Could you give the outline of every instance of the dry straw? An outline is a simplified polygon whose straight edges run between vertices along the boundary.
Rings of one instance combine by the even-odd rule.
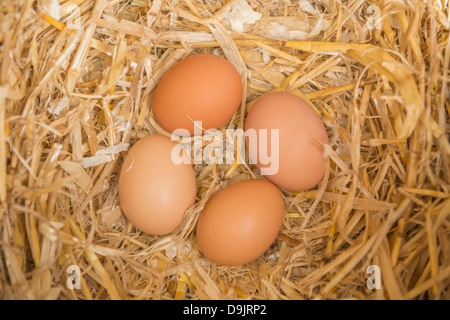
[[[450,53],[448,0],[363,1],[359,0],[278,1],[142,0],[114,1],[98,0],[2,0],[0,8],[0,299],[446,299],[450,298],[450,214],[449,73]],[[195,165],[199,190],[198,199],[177,231],[165,237],[152,237],[139,232],[123,217],[118,200],[118,174],[126,149],[142,136],[162,131],[151,114],[152,93],[163,75],[172,65],[186,56],[205,51],[224,56],[238,68],[245,86],[241,107],[228,126],[242,127],[247,113],[256,97],[276,89],[294,93],[309,101],[322,118],[330,135],[330,144],[324,147],[328,166],[324,179],[315,189],[300,193],[282,192],[287,206],[284,221],[274,245],[261,257],[248,265],[228,268],[210,263],[197,249],[194,224],[206,201],[217,191],[236,180],[260,177],[253,166],[216,164]],[[367,284],[370,265],[380,266],[381,288],[372,290]],[[68,266],[78,266],[81,275],[79,289],[68,286]]]

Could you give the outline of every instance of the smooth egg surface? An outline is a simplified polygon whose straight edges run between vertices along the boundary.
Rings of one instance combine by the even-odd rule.
[[[134,144],[127,154],[121,169],[119,181],[119,197],[122,210],[126,217],[137,229],[151,235],[163,235],[174,231],[179,225],[187,209],[195,203],[196,183],[194,171],[191,165],[183,163],[175,164],[172,160],[172,151],[178,144],[167,137],[156,133],[144,137]]]
[[[274,171],[264,176],[269,180],[281,188],[292,191],[302,191],[312,188],[320,182],[325,172],[325,163],[323,159],[323,148],[319,143],[329,143],[327,132],[321,119],[311,106],[302,99],[295,95],[283,92],[271,92],[257,99],[251,108],[246,120],[245,130],[254,129],[259,143],[267,144],[267,153],[271,159],[270,162],[264,161],[260,158],[267,156],[265,151],[261,153],[258,145],[257,159],[251,159],[258,169],[271,167]],[[272,139],[273,130],[278,130],[278,139]],[[262,136],[261,132],[267,132],[267,140],[266,136]],[[247,138],[247,147],[251,141]],[[277,165],[273,163],[278,160]]]
[[[274,241],[281,227],[284,213],[284,201],[280,190],[269,181],[252,179],[235,183],[223,189],[214,195],[207,203],[199,216],[197,227],[197,237],[199,249],[209,259],[218,264],[228,266],[243,265],[256,259],[268,249]]]
[[[156,121],[162,128],[172,134],[178,128],[186,131],[177,135],[186,136],[202,133],[202,129],[218,129],[229,121],[238,109],[241,102],[243,90],[241,78],[236,68],[230,62],[223,58],[212,54],[196,54],[183,59],[168,70],[161,80],[155,91],[152,107],[154,117]],[[201,122],[201,127],[195,126],[194,121]]]

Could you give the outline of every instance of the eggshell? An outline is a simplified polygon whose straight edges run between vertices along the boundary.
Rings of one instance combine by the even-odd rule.
[[[138,229],[150,235],[163,235],[174,231],[180,223],[187,209],[195,203],[196,185],[195,175],[192,166],[184,163],[176,164],[172,161],[172,150],[178,144],[166,136],[155,134],[146,136],[133,145],[126,157],[121,169],[119,181],[119,197],[122,210],[130,222]]]
[[[190,135],[194,135],[194,121],[202,121],[203,129],[217,129],[227,123],[238,109],[241,102],[243,89],[241,77],[235,67],[225,59],[212,54],[196,54],[186,58],[176,64],[164,75],[155,91],[152,108],[155,120],[162,128],[171,133],[177,129],[184,129],[189,131]],[[179,134],[185,136],[189,134]]]
[[[284,201],[279,189],[267,180],[246,180],[235,183],[223,189],[213,196],[207,203],[199,216],[197,227],[197,237],[199,249],[209,259],[217,264],[229,266],[246,264],[261,256],[270,246],[274,241],[282,224],[284,209]]]
[[[246,119],[245,130],[254,129],[258,138],[258,144],[262,139],[259,129],[267,129],[267,150],[278,150],[278,172],[264,176],[279,187],[292,191],[303,191],[311,188],[318,184],[323,177],[325,169],[325,163],[323,159],[323,147],[320,146],[319,141],[325,144],[329,142],[326,130],[322,121],[312,107],[302,99],[295,95],[283,92],[272,92],[262,96],[255,101]],[[272,165],[272,161],[277,161],[275,156],[269,163],[263,164],[258,146],[257,159],[250,159],[251,163],[256,163],[257,168],[267,168]],[[279,138],[272,146],[272,129],[279,129]],[[251,139],[247,139],[248,147]]]

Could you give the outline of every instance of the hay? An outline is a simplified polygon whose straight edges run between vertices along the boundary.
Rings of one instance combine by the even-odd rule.
[[[0,236],[0,298],[9,299],[450,299],[450,217],[449,70],[450,56],[448,0],[410,1],[304,1],[243,1],[153,0],[80,0],[56,1],[7,0],[0,2]],[[149,133],[166,133],[156,124],[151,113],[152,93],[165,72],[180,59],[202,51],[224,56],[238,68],[245,86],[241,107],[228,126],[242,127],[247,113],[256,97],[276,89],[294,93],[311,102],[328,129],[331,144],[324,146],[328,167],[323,181],[315,189],[299,193],[283,192],[287,208],[282,228],[273,246],[261,257],[248,265],[228,268],[212,264],[197,249],[194,227],[199,213],[213,193],[235,181],[260,176],[253,166],[234,164],[194,165],[199,188],[198,199],[177,231],[165,237],[152,237],[138,232],[122,215],[118,198],[118,173],[127,147]],[[381,289],[367,288],[370,265],[379,265],[382,281]],[[81,270],[80,289],[69,289],[67,284],[71,264]]]

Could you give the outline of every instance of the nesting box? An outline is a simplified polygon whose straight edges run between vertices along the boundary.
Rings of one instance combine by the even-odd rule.
[[[151,1],[61,0],[23,1],[4,0],[0,5],[0,145],[0,298],[5,299],[256,299],[450,299],[450,233],[449,54],[449,10],[447,1],[355,1],[155,0]],[[196,53],[211,53],[227,59],[239,72],[243,85],[242,102],[231,120],[222,129],[242,127],[255,99],[269,92],[280,91],[292,93],[307,101],[322,119],[330,140],[323,148],[327,165],[323,179],[315,188],[300,192],[281,190],[285,206],[282,225],[274,242],[264,254],[248,264],[229,267],[212,263],[199,250],[195,234],[197,218],[211,196],[234,182],[262,176],[252,163],[195,163],[197,198],[176,230],[164,236],[151,236],[136,229],[123,215],[118,195],[119,172],[128,149],[141,138],[150,134],[171,135],[159,126],[152,114],[153,93],[162,77],[176,62]]]

